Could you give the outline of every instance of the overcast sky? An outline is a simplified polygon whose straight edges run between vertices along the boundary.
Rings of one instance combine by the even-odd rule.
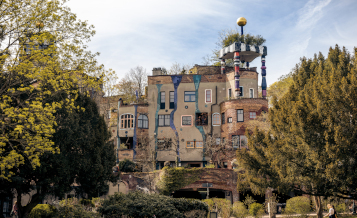
[[[117,72],[119,78],[123,78],[129,70],[139,65],[144,67],[151,76],[153,66],[170,68],[173,63],[190,64],[203,64],[202,57],[212,53],[218,39],[218,32],[223,29],[236,28],[236,21],[238,17],[245,17],[248,21],[243,31],[255,35],[261,35],[265,38],[268,51],[266,59],[268,85],[276,81],[281,76],[290,72],[303,56],[310,58],[320,51],[326,56],[330,46],[340,45],[346,47],[351,53],[357,44],[357,0],[220,0],[87,0],[72,0],[67,4],[80,20],[85,20],[94,25],[97,33],[89,44],[89,49],[95,52],[100,52],[99,62],[104,64],[106,68],[111,68]],[[260,58],[249,65],[252,67],[261,65]]]

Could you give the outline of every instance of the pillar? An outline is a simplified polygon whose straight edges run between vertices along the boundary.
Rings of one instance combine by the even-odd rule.
[[[222,59],[221,62],[221,74],[225,74],[225,59]]]
[[[261,70],[262,68],[262,85],[261,83],[262,91],[262,97],[265,98],[266,98],[266,87],[267,89],[266,80],[266,72],[265,59],[265,55],[262,55],[261,59],[262,65]]]
[[[235,96],[237,100],[240,94],[239,81],[240,74],[239,76],[239,69],[240,59],[239,52],[234,52],[234,58],[235,74]]]

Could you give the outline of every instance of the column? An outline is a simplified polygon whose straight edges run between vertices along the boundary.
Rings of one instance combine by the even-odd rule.
[[[240,74],[239,76],[239,69],[240,59],[239,52],[234,52],[234,58],[235,74],[235,96],[237,100],[240,94],[239,81]]]
[[[222,59],[221,62],[221,74],[225,74],[225,59]]]
[[[266,72],[265,59],[265,55],[262,55],[261,59],[262,65],[261,70],[262,68],[262,85],[261,83],[262,91],[262,97],[265,98],[266,98],[266,87],[267,89],[266,80]]]

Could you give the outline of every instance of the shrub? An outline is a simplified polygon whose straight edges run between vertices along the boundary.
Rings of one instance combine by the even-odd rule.
[[[310,200],[308,197],[298,196],[287,200],[286,207],[284,212],[287,214],[295,213],[303,215],[306,215],[309,211],[310,213]]]
[[[346,212],[346,204],[342,203],[340,205],[339,203],[336,207],[335,205],[336,213],[342,213]]]
[[[229,200],[220,198],[210,198],[212,199],[207,199],[203,200],[208,206],[210,211],[216,211],[220,217],[225,218],[229,218],[231,214],[232,210],[231,206],[231,202]]]
[[[238,218],[244,218],[248,216],[248,210],[244,203],[239,201],[233,204],[233,215]]]
[[[127,194],[117,193],[111,196],[107,199],[102,202],[102,206],[98,207],[98,212],[103,215],[107,218],[111,218],[122,217],[122,215],[126,215],[129,217],[152,217],[154,216],[162,218],[170,218],[174,217],[183,218],[185,214],[205,214],[205,217],[208,212],[208,208],[206,204],[198,200],[181,198],[177,199],[162,195],[154,194],[147,194],[139,192],[131,192]],[[202,211],[204,212],[197,212]]]
[[[119,162],[119,167],[121,172],[138,172],[139,170],[138,168],[137,170],[136,164],[134,162],[127,159],[123,159],[125,160]]]
[[[29,215],[29,218],[49,218],[53,217],[55,212],[56,212],[56,208],[54,206],[47,204],[38,204],[32,209]]]
[[[257,203],[253,203],[249,205],[249,214],[254,217],[258,217],[262,216],[265,212],[264,211],[264,206],[261,204]]]
[[[55,216],[52,217],[59,218],[70,218],[74,217],[79,218],[98,218],[101,216],[97,213],[91,212],[91,207],[93,203],[88,199],[81,199],[80,201],[76,198],[68,198],[68,199],[60,201],[58,210],[55,215]]]

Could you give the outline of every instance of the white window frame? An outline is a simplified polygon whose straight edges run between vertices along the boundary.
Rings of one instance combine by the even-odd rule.
[[[255,89],[251,88],[249,90],[249,98],[254,98],[254,90]],[[251,94],[251,92],[252,93],[252,97]],[[252,92],[251,91],[252,89]]]
[[[134,129],[135,127],[134,122],[135,124],[136,118],[133,114],[129,113],[125,113],[120,115],[119,126],[120,124],[120,130]],[[122,116],[125,115],[132,115],[133,117],[133,127],[131,128],[123,128],[121,127],[122,125],[121,126],[122,121],[121,123],[122,119]]]
[[[205,89],[205,103],[212,103],[212,89]],[[210,101],[207,101],[207,91],[210,91]]]
[[[221,117],[220,113],[213,113],[212,116],[212,126],[220,126],[222,121],[221,118]],[[218,115],[219,119],[219,124],[214,124],[214,115]]]

